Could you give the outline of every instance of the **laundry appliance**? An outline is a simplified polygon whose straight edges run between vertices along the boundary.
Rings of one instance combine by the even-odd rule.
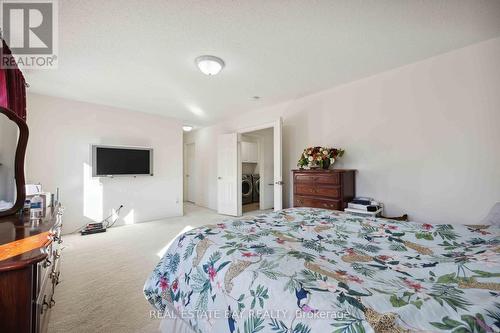
[[[252,174],[253,188],[253,202],[260,202],[260,175],[258,174],[254,174],[253,176]]]
[[[251,175],[246,174],[242,175],[242,204],[246,204],[254,202],[253,201],[253,184],[252,175]]]

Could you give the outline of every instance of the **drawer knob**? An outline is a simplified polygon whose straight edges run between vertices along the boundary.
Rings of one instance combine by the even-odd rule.
[[[59,244],[63,243],[62,242],[62,237],[59,235],[54,235],[54,238],[53,238],[55,242],[57,242]]]
[[[54,307],[56,303],[52,295],[49,305],[49,309],[50,308]]]
[[[44,310],[45,310],[49,307],[49,303],[47,303],[46,299],[46,295],[44,295],[43,301],[41,306],[40,313],[41,314],[43,314]]]
[[[48,258],[44,261],[43,266],[45,268],[49,267],[52,263]]]
[[[57,272],[52,272],[50,276],[50,278],[52,281],[52,283],[54,286],[59,284],[59,282],[60,270],[59,272],[55,273]]]

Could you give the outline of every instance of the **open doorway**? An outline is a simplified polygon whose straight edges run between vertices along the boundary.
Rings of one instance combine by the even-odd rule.
[[[243,203],[243,175],[254,175],[258,171],[258,177],[252,177],[252,205],[258,203],[259,210],[274,208],[275,212],[283,208],[282,153],[282,122],[279,118],[272,122],[245,129],[241,129],[236,132],[219,135],[217,146],[217,212],[224,215],[241,216]],[[246,152],[242,152],[242,148],[249,143],[251,139],[245,140],[245,136],[251,137],[255,136],[259,137],[259,130],[271,129],[272,133],[272,142],[262,147],[272,147],[272,149],[259,149],[258,145],[249,147]],[[273,163],[267,164],[274,172],[266,172],[265,163],[259,164],[259,155],[272,153]],[[254,201],[253,197],[254,179],[258,179],[259,199]],[[242,156],[248,165],[243,173],[243,161]],[[248,195],[245,203],[249,203]]]
[[[195,181],[194,177],[195,173],[194,167],[195,168],[195,143],[184,144],[184,201],[186,202],[195,203]]]
[[[242,133],[240,138],[241,146],[241,160],[242,182],[241,190],[242,213],[263,210],[268,210],[274,208],[274,148],[273,127]]]

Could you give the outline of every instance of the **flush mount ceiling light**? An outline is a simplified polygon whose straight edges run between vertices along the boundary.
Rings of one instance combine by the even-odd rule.
[[[204,55],[196,58],[195,61],[196,64],[202,73],[209,76],[217,75],[224,67],[225,65],[224,61],[222,59],[215,56],[208,55]]]
[[[188,125],[184,125],[186,126],[182,126],[183,131],[188,132],[192,131],[193,127]]]

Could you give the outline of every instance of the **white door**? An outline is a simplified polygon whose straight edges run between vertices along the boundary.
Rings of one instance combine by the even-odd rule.
[[[241,198],[238,194],[238,136],[236,133],[220,135],[218,139],[217,166],[217,210],[219,214],[238,216]]]
[[[186,144],[186,173],[185,177],[186,185],[186,190],[187,194],[185,199],[190,202],[195,203],[195,197],[194,199],[195,191],[194,174],[195,174],[194,170],[195,152],[195,144]]]
[[[276,122],[274,126],[274,211],[281,210],[283,207],[283,189],[282,166],[282,121],[280,117]]]

